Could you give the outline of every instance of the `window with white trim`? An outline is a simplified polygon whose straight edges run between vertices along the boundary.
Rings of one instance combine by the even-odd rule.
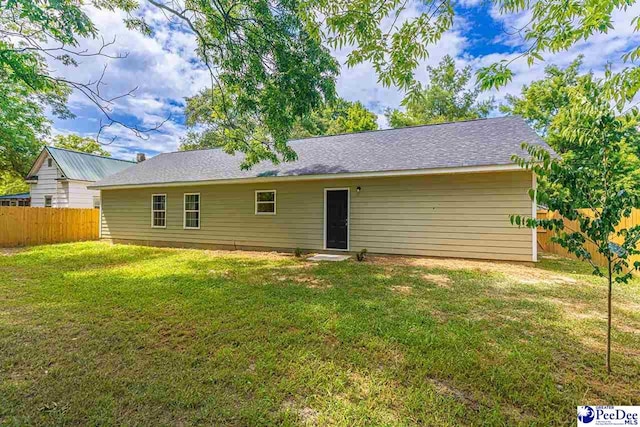
[[[200,229],[200,193],[184,193],[184,229]]]
[[[48,195],[45,195],[44,198],[44,207],[52,207],[52,196]]]
[[[255,193],[255,215],[276,215],[276,190],[257,190]]]
[[[152,194],[152,228],[166,228],[166,194]]]

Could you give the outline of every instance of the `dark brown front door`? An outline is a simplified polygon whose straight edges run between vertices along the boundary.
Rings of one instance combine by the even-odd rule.
[[[348,190],[326,190],[326,249],[348,249]]]

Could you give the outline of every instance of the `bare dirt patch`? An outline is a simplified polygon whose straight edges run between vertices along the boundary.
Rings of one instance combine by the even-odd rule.
[[[351,372],[349,375],[350,380],[358,394],[362,398],[366,398],[371,392],[369,379],[357,372]]]
[[[16,248],[0,248],[0,256],[12,256],[18,253],[22,252],[26,250],[27,249],[22,247],[18,247]]]
[[[391,289],[394,292],[405,295],[409,295],[412,294],[413,290],[414,289],[410,286],[392,286]]]
[[[304,407],[300,408],[293,400],[288,400],[282,403],[282,410],[292,412],[298,415],[298,416],[305,425],[318,425],[318,420],[319,412],[309,407]]]
[[[575,279],[567,276],[550,273],[549,271],[537,268],[526,264],[504,262],[472,260],[462,259],[440,258],[413,257],[393,256],[370,256],[368,261],[376,265],[387,266],[391,267],[400,265],[426,268],[431,269],[460,270],[473,270],[481,272],[487,272],[500,273],[511,279],[516,280],[522,283],[576,283]]]
[[[583,320],[602,320],[606,319],[606,315],[593,311],[588,311],[584,312],[574,311],[572,312],[567,310],[566,313],[567,314],[576,319]]]
[[[280,275],[276,275],[275,278],[277,281],[284,282],[292,282],[303,285],[311,289],[324,289],[331,288],[332,285],[321,279],[312,276],[306,275],[292,276]]]
[[[450,397],[454,399],[475,411],[479,410],[480,406],[479,402],[474,399],[469,395],[453,387],[447,383],[443,381],[436,379],[432,378],[428,378],[428,380],[439,394]]]
[[[228,250],[204,250],[203,252],[207,255],[213,257],[242,258],[248,258],[266,260],[284,260],[293,258],[293,255],[291,254],[280,252],[270,252],[248,251],[244,251],[240,250],[236,251]]]
[[[617,322],[619,323],[613,327],[617,329],[622,332],[632,334],[636,334],[640,336],[640,327],[637,325],[635,325],[628,323]]]
[[[226,277],[230,277],[232,275],[232,271],[228,270],[229,269],[221,270],[217,270],[213,269],[208,272],[210,275]]]
[[[467,407],[476,412],[483,408],[489,409],[485,404],[480,402],[474,398],[471,394],[456,388],[444,381],[433,378],[427,378],[437,392],[442,395],[448,396],[463,404]],[[503,410],[513,419],[521,420],[529,420],[533,419],[531,414],[524,413],[518,408],[509,404],[504,404]]]
[[[448,277],[444,275],[432,274],[423,274],[422,277],[426,281],[434,283],[439,286],[443,287],[448,288],[450,287],[451,279]]]

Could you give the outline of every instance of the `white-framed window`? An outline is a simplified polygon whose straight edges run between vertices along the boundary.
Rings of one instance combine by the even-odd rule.
[[[184,225],[184,229],[200,229],[200,193],[184,193],[184,213],[183,217]]]
[[[50,195],[45,195],[44,198],[44,207],[52,207],[52,196]]]
[[[11,206],[11,204],[10,200],[1,200],[0,202],[0,206]]]
[[[152,194],[152,228],[166,228],[166,207],[167,205],[166,194]]]
[[[255,190],[255,215],[276,215],[276,190]]]
[[[48,158],[47,161],[47,165],[48,167],[52,167],[52,158]]]

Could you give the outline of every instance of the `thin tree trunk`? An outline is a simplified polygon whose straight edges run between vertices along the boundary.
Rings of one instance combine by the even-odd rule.
[[[611,337],[612,315],[612,264],[611,259],[608,259],[608,314],[607,337],[607,342],[606,365],[607,373],[611,374],[612,371],[611,366]]]

